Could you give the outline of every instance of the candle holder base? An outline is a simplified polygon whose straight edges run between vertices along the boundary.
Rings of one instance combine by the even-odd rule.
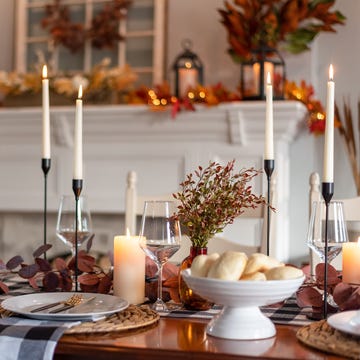
[[[75,291],[78,292],[78,214],[78,208],[79,199],[82,189],[83,184],[83,180],[81,179],[73,179],[72,184],[73,191],[75,196],[75,259],[74,264],[75,268],[74,272],[75,272],[74,278],[75,286]]]

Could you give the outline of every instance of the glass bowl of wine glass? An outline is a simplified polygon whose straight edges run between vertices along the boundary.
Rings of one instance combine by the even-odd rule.
[[[75,220],[75,195],[62,195],[60,203],[58,213],[56,229],[56,234],[59,239],[71,248],[72,256],[75,256],[75,227],[76,229]],[[89,240],[93,233],[90,210],[89,210],[86,197],[80,196],[77,204],[78,208],[77,229],[77,242],[78,248],[84,243]]]
[[[327,249],[328,255],[327,259],[329,264],[341,252],[343,243],[348,241],[348,237],[343,207],[343,203],[340,201],[331,201],[328,206],[328,222],[327,227],[328,242]],[[321,261],[325,263],[325,235],[326,213],[325,201],[315,201],[312,205],[309,225],[307,237],[307,245],[319,256]]]
[[[139,244],[147,256],[154,261],[158,269],[158,286],[157,299],[152,308],[157,311],[168,311],[168,309],[162,298],[162,270],[163,266],[180,247],[181,235],[180,225],[178,220],[175,215],[176,207],[175,203],[171,201],[145,201],[141,225]]]

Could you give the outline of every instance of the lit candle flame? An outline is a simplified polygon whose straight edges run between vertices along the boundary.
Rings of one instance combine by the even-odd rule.
[[[78,94],[78,99],[81,99],[83,94],[82,84],[81,86],[80,84]]]
[[[128,227],[126,230],[126,237],[129,238],[130,238],[130,232]]]
[[[271,75],[269,71],[267,74],[267,85],[271,85]]]
[[[333,65],[331,64],[330,63],[329,70],[329,80],[332,81],[333,81],[334,75]]]
[[[47,67],[48,66],[44,65],[42,71],[42,75],[43,79],[46,79],[47,77]]]

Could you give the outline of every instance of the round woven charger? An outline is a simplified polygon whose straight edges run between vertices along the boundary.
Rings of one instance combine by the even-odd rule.
[[[149,308],[149,306],[145,305],[140,306],[130,305],[128,308],[120,312],[113,314],[105,319],[94,322],[84,322],[66,330],[64,334],[74,334],[97,333],[116,332],[145,327],[157,322],[160,318],[159,314]]]
[[[345,356],[354,359],[360,359],[360,341],[359,337],[343,333],[331,327],[324,319],[301,328],[297,332],[297,337],[300,341],[309,346],[320,350],[338,355]]]

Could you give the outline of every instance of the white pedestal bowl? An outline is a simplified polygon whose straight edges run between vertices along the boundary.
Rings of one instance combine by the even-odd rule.
[[[274,324],[260,311],[259,306],[270,305],[284,300],[289,297],[300,287],[304,280],[305,276],[289,280],[254,281],[230,281],[191,276],[191,269],[187,269],[181,272],[184,279],[188,286],[201,296],[211,301],[224,306],[223,310],[211,320],[207,327],[207,334],[222,338],[231,339],[243,340],[268,338],[274,336],[276,332]]]

